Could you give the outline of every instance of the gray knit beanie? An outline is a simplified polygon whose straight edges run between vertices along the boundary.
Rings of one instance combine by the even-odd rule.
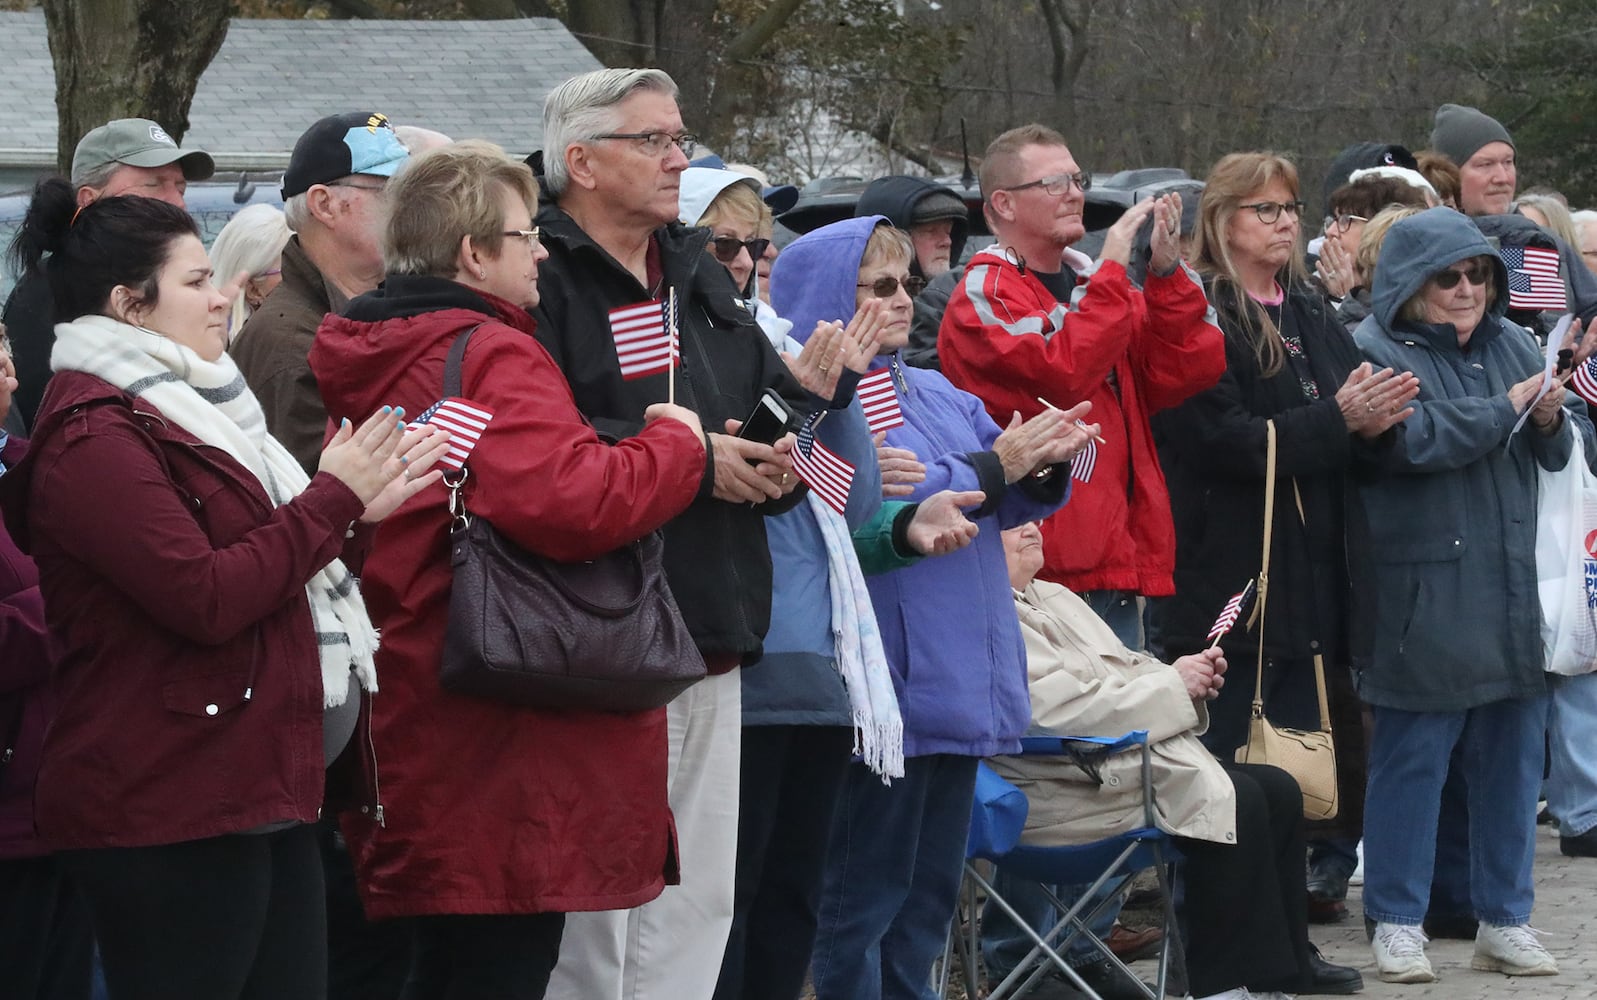
[[[1437,109],[1430,145],[1461,167],[1481,148],[1492,142],[1504,142],[1514,147],[1513,140],[1505,128],[1495,119],[1472,107],[1449,104],[1444,104]]]

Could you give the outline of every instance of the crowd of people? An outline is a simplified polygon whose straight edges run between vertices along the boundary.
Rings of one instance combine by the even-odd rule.
[[[978,766],[985,759],[1032,801],[1024,844],[1081,844],[1126,830],[1134,781],[1088,781],[1070,760],[1020,755],[1022,734],[1151,735],[1158,822],[1180,844],[1184,990],[1210,1000],[1358,993],[1363,976],[1318,954],[1309,925],[1342,918],[1361,843],[1373,970],[1385,982],[1432,982],[1426,935],[1474,938],[1473,969],[1521,977],[1559,972],[1530,925],[1538,799],[1551,800],[1565,855],[1597,856],[1596,674],[1546,675],[1536,545],[1541,482],[1597,455],[1585,400],[1565,386],[1597,346],[1597,212],[1572,212],[1554,192],[1518,196],[1512,136],[1478,109],[1443,105],[1425,151],[1358,141],[1333,161],[1312,234],[1296,165],[1272,152],[1233,152],[1214,165],[1194,206],[1171,194],[1126,208],[1092,259],[1078,250],[1090,177],[1054,128],[1024,124],[993,139],[979,164],[986,245],[966,256],[973,221],[957,193],[923,177],[878,178],[849,218],[773,243],[790,192],[753,169],[700,160],[666,73],[611,68],[568,79],[544,103],[543,150],[525,159],[360,110],[315,121],[294,147],[276,208],[241,211],[207,253],[182,197],[215,163],[144,119],[113,120],[82,138],[69,177],[41,180],[8,257],[18,276],[0,341],[0,736],[0,978],[16,998],[218,998],[704,1000],[920,1000],[955,919]],[[692,639],[671,656],[703,677],[659,707],[574,705],[458,687],[440,671],[461,652],[462,529],[480,518],[511,549],[552,568],[597,565],[615,551],[658,551],[672,615]],[[1340,811],[1312,825],[1288,771],[1237,759],[1260,701],[1278,727],[1318,729],[1324,699],[1333,725]],[[994,983],[1027,961],[1032,935],[1090,886],[1040,886],[1000,868],[994,880],[1012,906],[982,914],[982,959]],[[1144,997],[1122,966],[1079,942],[1034,997]],[[1092,929],[1128,955],[1158,939],[1114,922],[1126,884],[1103,885]],[[1214,616],[1252,580],[1273,609],[1214,638]]]

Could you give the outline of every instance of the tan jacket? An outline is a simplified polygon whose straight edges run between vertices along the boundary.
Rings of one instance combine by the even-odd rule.
[[[317,470],[329,419],[307,358],[318,328],[326,314],[343,310],[349,299],[316,268],[294,235],[282,252],[282,281],[252,314],[229,349],[263,411],[270,432],[313,477]],[[366,415],[349,417],[359,423]]]
[[[1152,775],[1158,826],[1174,835],[1222,843],[1235,843],[1235,798],[1231,779],[1196,737],[1207,727],[1207,710],[1190,700],[1178,671],[1152,657],[1129,650],[1079,597],[1058,584],[1036,580],[1015,598],[1027,650],[1029,687],[1034,724],[1061,735],[1118,736],[1134,730],[1147,729],[1152,750]],[[1086,774],[1062,756],[997,757],[988,761],[994,770],[1023,790],[1031,804],[1022,842],[1042,846],[1079,844],[1142,827],[1139,753],[1125,752],[1108,759],[1100,769],[1105,784],[1096,788]]]

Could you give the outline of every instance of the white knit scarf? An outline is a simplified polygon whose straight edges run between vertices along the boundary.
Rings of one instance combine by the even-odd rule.
[[[160,414],[207,444],[223,450],[254,474],[275,508],[291,500],[306,488],[310,479],[288,451],[268,433],[260,405],[229,355],[211,362],[163,335],[96,314],[55,326],[56,340],[51,359],[53,371],[78,371],[93,375],[158,408]],[[325,708],[345,702],[352,669],[365,691],[377,690],[373,657],[378,641],[359,592],[357,582],[340,560],[334,558],[305,584],[320,653]]]

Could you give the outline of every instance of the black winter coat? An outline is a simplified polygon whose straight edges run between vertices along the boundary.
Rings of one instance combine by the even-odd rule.
[[[537,221],[550,256],[539,267],[540,304],[534,311],[538,338],[565,374],[578,407],[600,432],[620,440],[641,430],[646,406],[667,400],[667,378],[664,374],[623,380],[608,319],[609,310],[648,301],[649,295],[636,278],[555,205],[544,204]],[[726,419],[745,420],[766,388],[776,388],[797,412],[807,412],[814,405],[746,310],[736,302],[736,290],[727,271],[705,252],[709,231],[672,224],[657,231],[665,289],[676,287],[680,304],[681,365],[676,374],[676,401],[699,415],[706,432],[724,432]],[[758,660],[770,621],[772,566],[762,517],[786,512],[802,500],[803,487],[781,499],[756,505],[728,503],[713,497],[714,463],[712,455],[696,502],[663,528],[665,572],[681,611],[699,648],[707,654],[735,654],[745,666]]]
[[[1177,538],[1175,596],[1159,602],[1155,612],[1156,633],[1170,658],[1207,647],[1206,635],[1227,600],[1258,574],[1261,557],[1267,420],[1274,419],[1278,438],[1276,506],[1264,653],[1294,677],[1267,677],[1266,708],[1276,724],[1313,727],[1318,721],[1312,671],[1305,669],[1315,654],[1324,655],[1328,670],[1345,666],[1349,655],[1346,473],[1354,459],[1355,445],[1333,396],[1362,358],[1349,334],[1312,290],[1293,290],[1283,304],[1284,328],[1301,336],[1320,398],[1308,400],[1290,363],[1266,378],[1227,297],[1210,290],[1225,336],[1227,370],[1216,386],[1153,418],[1153,426],[1170,493]],[[1221,643],[1232,669],[1221,699],[1244,707],[1251,701],[1259,638],[1247,625],[1249,610]],[[1238,715],[1216,702],[1211,746],[1237,746],[1244,736],[1213,731],[1235,725]],[[1301,520],[1294,497],[1294,481],[1303,499]]]

